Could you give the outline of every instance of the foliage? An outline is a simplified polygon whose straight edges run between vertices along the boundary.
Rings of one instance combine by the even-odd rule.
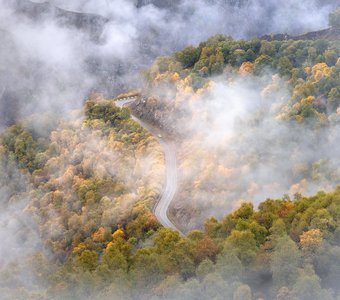
[[[152,209],[161,190],[164,173],[164,159],[158,142],[132,119],[128,109],[116,107],[113,102],[94,95],[86,102],[83,114],[75,111],[75,117],[62,120],[48,135],[40,136],[30,126],[17,124],[5,130],[0,139],[1,164],[9,175],[6,180],[16,192],[31,197],[24,213],[30,214],[36,223],[44,248],[49,250],[49,257],[42,254],[33,256],[27,264],[39,277],[44,277],[44,286],[40,288],[32,285],[22,286],[19,264],[0,266],[0,293],[14,297],[6,288],[8,281],[13,289],[21,291],[23,298],[58,298],[151,299],[251,299],[257,295],[270,299],[339,299],[340,261],[340,188],[328,193],[320,192],[308,198],[296,193],[295,198],[267,199],[254,208],[252,203],[239,204],[239,208],[219,219],[212,217],[205,221],[203,230],[195,230],[184,236],[173,230],[161,227],[154,215]],[[152,87],[172,86],[175,97],[174,106],[167,109],[179,109],[186,98],[197,100],[200,94],[209,92],[213,85],[211,75],[259,76],[265,74],[269,68],[279,73],[291,86],[291,97],[279,115],[282,120],[302,123],[311,120],[323,125],[331,121],[340,105],[339,90],[340,69],[339,48],[337,42],[317,41],[261,41],[257,39],[236,41],[224,36],[215,36],[196,47],[189,47],[171,57],[158,58],[147,74]],[[197,190],[209,184],[229,179],[233,171],[210,155],[214,163],[204,165],[202,173],[195,163],[189,166],[200,176],[193,186]],[[14,180],[14,172],[8,170],[19,168],[29,182],[27,189],[21,188]],[[147,101],[150,106],[157,108],[157,99],[150,97]],[[318,161],[313,167],[316,177],[323,163]],[[273,76],[274,84],[267,89],[274,89],[281,83]],[[200,210],[193,205],[192,212],[198,214]],[[212,194],[210,189],[204,196],[208,198]],[[203,209],[209,209],[208,199]],[[31,268],[31,264],[45,267]]]
[[[312,216],[321,208],[330,213],[334,221],[340,223],[340,187],[331,193],[320,193],[312,197],[302,197],[292,202],[288,199],[268,200],[262,203],[256,212],[250,204],[244,204],[232,214],[227,214],[221,222],[215,221],[215,232],[208,226],[205,232],[194,231],[183,237],[177,232],[168,229],[160,228],[155,232],[147,245],[134,245],[129,242],[133,233],[128,236],[122,227],[114,233],[115,239],[111,242],[105,242],[106,248],[97,248],[96,252],[101,259],[93,260],[96,255],[91,252],[84,252],[77,254],[74,263],[82,262],[82,266],[92,272],[92,283],[97,286],[98,275],[103,280],[114,280],[107,277],[108,272],[124,275],[126,285],[130,281],[137,289],[136,297],[144,299],[153,296],[162,298],[165,294],[170,297],[179,293],[194,293],[198,288],[203,299],[207,296],[221,297],[229,294],[229,299],[251,299],[252,295],[257,294],[272,298],[293,297],[300,299],[320,298],[333,299],[331,291],[337,291],[337,284],[327,279],[332,274],[330,269],[319,269],[318,260],[339,247],[339,242],[335,240],[336,232],[335,228],[326,228],[321,236],[321,229],[315,227]],[[264,288],[262,284],[253,282],[250,286],[247,277],[249,273],[257,273],[264,265],[268,266],[266,271],[271,279],[267,279],[266,287],[271,280],[273,284],[271,289]],[[270,229],[264,233],[264,237],[252,233],[254,227],[269,224]],[[334,268],[339,268],[339,260],[333,260]],[[301,234],[299,240],[293,241],[298,230]],[[69,273],[67,268],[61,266],[61,272]],[[201,283],[198,287],[194,283],[196,279]],[[65,279],[61,278],[55,284],[60,284]],[[289,212],[283,213],[288,204]],[[238,226],[245,223],[250,226]],[[308,259],[312,254],[313,260]]]
[[[188,46],[190,47],[187,47],[181,51],[176,53],[175,56],[178,61],[182,64],[183,68],[188,68],[194,66],[198,59],[200,54],[198,49],[192,46]]]
[[[285,117],[300,122],[311,118],[322,120],[324,115],[334,113],[340,104],[338,97],[338,83],[340,79],[340,70],[337,61],[340,54],[339,42],[322,40],[304,40],[299,41],[289,40],[285,41],[247,40],[234,40],[229,37],[219,35],[211,38],[195,47],[191,46],[176,53],[171,57],[164,57],[155,61],[148,74],[148,82],[155,88],[159,87],[166,81],[171,85],[180,85],[182,81],[191,81],[191,85],[194,90],[202,89],[211,76],[229,72],[250,73],[258,76],[265,74],[269,71],[273,71],[286,78],[293,88],[292,97],[284,111],[290,110]],[[339,9],[329,16],[335,27],[338,19]],[[172,77],[175,72],[180,79],[169,83],[168,78]],[[179,63],[183,66],[180,70],[176,67],[176,71],[171,67]],[[323,99],[327,96],[328,100]]]

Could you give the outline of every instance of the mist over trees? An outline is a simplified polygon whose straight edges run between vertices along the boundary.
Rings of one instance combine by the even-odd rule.
[[[293,0],[283,3],[272,1],[161,1],[138,2],[125,0],[111,1],[105,0],[75,1],[56,0],[38,4],[28,0],[0,0],[1,15],[0,80],[0,106],[4,116],[1,126],[12,124],[16,119],[34,112],[63,110],[81,106],[91,92],[99,92],[110,98],[115,93],[138,86],[140,70],[147,68],[158,55],[168,54],[189,44],[197,44],[213,35],[222,33],[237,38],[247,38],[273,32],[301,33],[326,27],[328,14],[335,5],[333,1],[300,1],[298,5]]]
[[[88,182],[77,191],[76,197],[85,202],[82,207],[82,213],[73,213],[65,207],[60,211],[67,196],[65,187],[35,199],[29,210],[38,215],[46,211],[48,202],[49,211],[54,210],[54,229],[58,224],[61,235],[45,230],[51,220],[40,217],[38,224],[44,235],[45,245],[53,254],[54,260],[47,256],[46,252],[41,250],[25,260],[3,265],[1,272],[2,279],[1,294],[3,299],[11,299],[20,293],[26,298],[37,299],[81,299],[149,299],[205,299],[210,296],[219,299],[270,299],[286,297],[294,299],[335,299],[338,292],[339,268],[339,221],[340,203],[339,188],[331,193],[319,193],[312,197],[304,197],[298,194],[292,199],[286,196],[281,199],[267,199],[255,210],[253,204],[245,203],[231,214],[225,215],[221,221],[212,218],[205,220],[204,229],[191,231],[184,237],[169,229],[161,228],[150,211],[147,202],[141,199],[136,203],[135,212],[120,219],[118,226],[101,223],[101,209],[112,200],[107,195],[99,199],[104,184],[92,179],[92,183]],[[39,284],[28,284],[22,281],[23,275],[35,278]],[[63,220],[58,218],[66,218],[68,225],[63,229]],[[119,192],[120,198],[125,197],[124,192]],[[90,213],[91,217],[87,219],[84,215]]]
[[[330,29],[304,35],[290,36],[327,27],[327,15],[336,5],[335,1],[261,1],[253,0],[145,1],[57,0],[39,4],[22,0],[0,1],[0,136],[0,299],[157,299],[308,300],[338,300],[340,296],[340,158],[338,148],[340,140],[340,48],[338,33],[339,8],[329,15]],[[162,145],[165,140],[173,143],[177,157],[177,191],[167,213],[180,232],[162,226],[154,213],[155,206],[164,190],[167,167]],[[162,133],[154,136],[136,121],[136,116]],[[117,101],[130,97],[136,99],[129,108],[116,105]],[[124,95],[112,96],[123,89]],[[269,34],[260,38],[251,36]]]
[[[337,41],[315,40],[295,40],[272,41],[255,39],[249,40],[234,40],[229,37],[217,35],[195,47],[190,46],[169,57],[159,57],[145,75],[147,90],[151,96],[146,102],[133,106],[133,112],[164,128],[176,138],[179,167],[179,192],[170,210],[172,214],[184,228],[193,229],[202,224],[205,218],[213,215],[221,218],[224,210],[232,210],[240,202],[249,200],[257,204],[266,197],[279,197],[287,193],[291,195],[295,193],[313,194],[321,189],[334,189],[339,182],[339,155],[335,150],[339,141],[339,99],[338,95],[339,69],[339,47]]]

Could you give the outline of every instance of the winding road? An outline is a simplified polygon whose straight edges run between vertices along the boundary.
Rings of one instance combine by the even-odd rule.
[[[166,170],[166,183],[162,193],[159,199],[154,208],[154,213],[159,222],[165,227],[173,229],[178,231],[183,234],[180,229],[175,226],[173,222],[169,219],[168,214],[168,208],[176,193],[177,187],[177,166],[175,150],[173,145],[162,138],[161,131],[145,123],[136,117],[132,115],[132,119],[139,123],[142,127],[149,131],[159,142],[163,150],[165,158]],[[122,107],[127,105],[137,100],[137,97],[127,97],[114,101],[118,107]]]

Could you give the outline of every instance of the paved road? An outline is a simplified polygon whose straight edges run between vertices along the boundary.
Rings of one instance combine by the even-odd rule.
[[[131,117],[148,131],[153,134],[156,139],[157,139],[162,147],[164,153],[166,166],[166,184],[164,189],[154,209],[155,215],[160,223],[165,227],[177,230],[181,233],[180,229],[179,229],[172,223],[167,214],[169,206],[174,197],[176,193],[177,187],[177,166],[175,150],[173,145],[162,138],[161,131],[157,129],[150,126],[134,116]],[[122,107],[131,103],[135,101],[138,97],[129,97],[118,100],[115,102],[118,107]]]

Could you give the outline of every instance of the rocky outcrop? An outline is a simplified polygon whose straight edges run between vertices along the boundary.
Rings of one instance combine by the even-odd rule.
[[[140,119],[149,123],[161,129],[165,133],[170,136],[178,138],[180,137],[180,132],[176,131],[174,126],[172,126],[173,122],[170,117],[174,112],[163,103],[152,96],[149,97],[144,95],[138,97],[136,101],[131,104],[130,107],[134,115],[135,115]]]
[[[40,3],[35,3],[28,0],[8,0],[7,5],[11,7],[16,13],[21,14],[36,22],[40,21],[46,18],[55,20],[58,25],[72,27],[83,31],[88,33],[92,39],[99,39],[105,25],[109,20],[99,15],[93,14],[70,11],[62,9],[53,5],[48,2]]]
[[[322,30],[318,31],[310,32],[300,35],[276,34],[265,35],[261,37],[261,39],[271,41],[278,40],[276,41],[293,40],[315,40],[319,39],[332,40],[340,40],[340,28],[329,28]]]

